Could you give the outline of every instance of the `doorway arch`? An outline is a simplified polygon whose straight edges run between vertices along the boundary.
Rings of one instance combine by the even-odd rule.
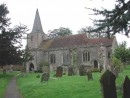
[[[32,62],[29,67],[29,71],[33,71],[34,69],[34,64]]]
[[[98,68],[98,61],[96,60],[94,60],[94,68]]]

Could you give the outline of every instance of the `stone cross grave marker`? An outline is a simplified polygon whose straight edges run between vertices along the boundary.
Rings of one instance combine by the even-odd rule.
[[[106,70],[106,71],[101,77],[100,81],[102,89],[102,96],[103,94],[102,98],[117,98],[116,87],[115,82],[116,78],[114,74],[108,70]]]
[[[126,76],[123,83],[123,98],[130,98],[130,81],[128,77]]]
[[[62,77],[63,69],[60,65],[59,67],[57,67],[56,73],[56,77]]]

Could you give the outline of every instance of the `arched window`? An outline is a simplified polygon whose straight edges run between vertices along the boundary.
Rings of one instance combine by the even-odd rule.
[[[56,62],[55,54],[51,54],[50,57],[50,62],[51,64],[55,64]]]
[[[91,61],[90,60],[90,53],[88,52],[83,52],[83,62]]]
[[[63,56],[63,63],[68,63],[69,61],[69,54],[64,53]]]

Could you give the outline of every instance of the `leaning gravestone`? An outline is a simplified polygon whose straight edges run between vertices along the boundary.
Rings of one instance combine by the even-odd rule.
[[[92,71],[90,70],[87,71],[88,81],[90,80],[93,80]]]
[[[41,77],[41,82],[46,81],[50,80],[49,79],[49,73],[43,73]]]
[[[108,70],[106,70],[106,71],[101,77],[100,81],[102,89],[102,94],[103,94],[102,98],[117,98],[116,87],[115,82],[116,78],[114,74]]]
[[[68,76],[70,76],[74,75],[74,71],[73,67],[69,67],[68,70]]]
[[[124,81],[123,84],[123,98],[130,98],[130,81],[128,77],[126,76]]]
[[[59,67],[57,67],[56,73],[56,77],[62,77],[63,69],[60,65]]]
[[[81,76],[85,76],[86,74],[85,66],[83,65],[81,65],[79,69],[79,75]]]

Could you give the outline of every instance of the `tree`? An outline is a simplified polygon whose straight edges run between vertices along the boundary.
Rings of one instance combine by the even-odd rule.
[[[22,40],[21,38],[23,33],[26,32],[26,26],[17,26],[13,29],[5,30],[6,29],[2,30],[2,32],[0,34],[0,48],[1,46],[0,53],[0,65],[1,65],[5,66],[3,65],[18,64],[22,64],[23,58],[22,59],[23,54],[23,50],[20,48],[22,47],[21,40]]]
[[[58,29],[50,30],[49,33],[49,37],[52,38],[60,36],[65,36],[73,34],[72,33],[72,31],[68,28],[61,27]]]
[[[95,27],[92,31],[91,29],[90,32],[97,32],[103,30],[104,32],[105,33],[106,33],[108,38],[109,38],[113,35],[117,33],[125,34],[127,37],[130,32],[130,0],[117,0],[116,5],[115,3],[115,8],[111,10],[108,10],[104,8],[102,10],[87,8],[93,11],[94,13],[94,15],[102,15],[104,18],[105,19],[93,20],[94,24],[96,27],[96,29]]]
[[[24,25],[15,26],[14,28],[9,28],[10,21],[9,21],[10,19],[6,17],[9,12],[6,5],[5,4],[1,4],[0,7],[0,66],[4,67],[2,66],[6,65],[15,64],[22,64],[24,60],[23,55],[24,50],[20,48],[22,47],[22,44],[21,43],[23,35],[24,35],[27,30],[28,30],[26,26]]]
[[[106,37],[106,34],[102,32],[104,31],[93,32],[89,32],[94,29],[92,26],[88,26],[83,28],[82,28],[78,31],[80,34],[83,33],[88,34],[86,35],[90,38],[97,38]]]
[[[122,44],[118,44],[120,45],[115,49],[114,56],[118,59],[119,59],[124,63],[126,63],[126,61],[129,57],[130,59],[130,49],[126,48],[126,42],[122,42]]]
[[[0,30],[3,29],[5,29],[3,28],[9,26],[10,22],[8,21],[11,19],[7,18],[7,15],[9,12],[7,8],[6,4],[1,4],[0,7]]]

